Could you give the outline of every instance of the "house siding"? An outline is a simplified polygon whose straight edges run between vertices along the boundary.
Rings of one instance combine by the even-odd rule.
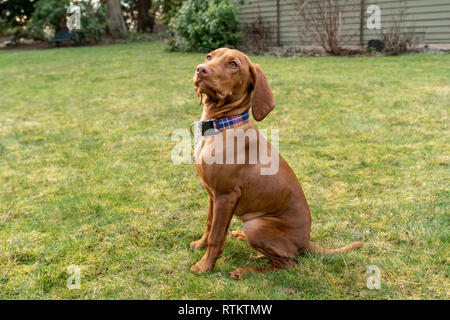
[[[415,33],[421,43],[434,44],[450,44],[450,0],[364,0],[364,7],[363,33],[362,40],[365,45],[370,39],[380,39],[383,31],[387,31],[398,18],[403,10],[404,12],[405,28]],[[260,15],[265,24],[271,26],[271,45],[290,45],[315,44],[313,39],[305,37],[304,32],[300,32],[303,21],[295,13],[298,7],[296,0],[280,0],[280,27],[280,37],[278,42],[277,35],[277,0],[247,0],[240,8],[240,19],[243,26],[254,21]],[[348,44],[360,44],[361,40],[360,35],[360,2],[359,0],[350,5],[345,5],[343,12],[344,21],[343,34]],[[367,28],[367,19],[369,15],[366,11],[369,5],[379,5],[381,12],[381,30],[371,30]],[[349,0],[342,3],[348,4]]]

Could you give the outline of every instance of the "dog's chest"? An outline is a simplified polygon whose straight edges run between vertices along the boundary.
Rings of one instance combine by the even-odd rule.
[[[194,156],[196,167],[198,174],[204,185],[211,186],[213,178],[217,176],[220,171],[217,168],[221,161],[217,161],[224,151],[220,144],[216,139],[219,138],[223,138],[220,136],[211,136],[207,137],[202,137],[201,142],[200,140],[195,149]]]
[[[247,165],[249,139],[243,136],[244,130],[237,131],[232,129],[228,129],[216,135],[203,137],[198,143],[195,149],[194,156],[197,171],[203,183],[210,188],[220,187],[232,180],[236,177],[238,172],[242,167]]]

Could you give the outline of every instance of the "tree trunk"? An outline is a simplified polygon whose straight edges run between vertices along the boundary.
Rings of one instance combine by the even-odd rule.
[[[127,28],[123,16],[123,12],[122,12],[120,0],[107,0],[107,9],[109,21],[108,26],[109,33],[113,36],[120,36],[118,37],[124,36],[127,32]]]
[[[136,6],[138,11],[137,28],[138,32],[146,32],[150,31],[151,32],[153,31],[154,23],[154,18],[149,12],[152,5],[152,0],[137,0]]]

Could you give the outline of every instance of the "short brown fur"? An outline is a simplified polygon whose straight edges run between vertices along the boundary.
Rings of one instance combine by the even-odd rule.
[[[209,197],[209,206],[206,231],[200,240],[190,243],[191,248],[207,248],[203,257],[190,270],[199,273],[212,270],[219,255],[223,252],[230,222],[233,215],[237,216],[244,222],[244,231],[233,231],[230,237],[246,241],[255,249],[271,260],[272,266],[260,268],[238,268],[230,274],[236,280],[253,271],[259,272],[291,267],[295,262],[296,255],[303,252],[332,253],[342,252],[361,247],[363,243],[355,242],[338,249],[324,249],[310,243],[311,218],[310,211],[304,194],[295,174],[283,158],[279,156],[276,150],[269,147],[269,154],[274,151],[279,158],[279,170],[273,175],[260,175],[260,169],[266,165],[259,162],[255,164],[208,164],[204,162],[196,164],[196,168]],[[201,104],[204,94],[206,97],[201,120],[206,120],[239,114],[251,108],[254,119],[261,122],[275,106],[274,96],[267,80],[260,66],[253,64],[247,56],[240,51],[222,48],[211,52],[203,64],[198,66],[194,79],[195,88]],[[224,131],[221,136],[204,136],[196,149],[196,157],[202,158],[206,149],[219,137],[223,139],[223,149],[215,152],[226,154],[226,135]],[[257,130],[256,140],[270,145],[259,133],[251,120],[236,127],[224,130]],[[248,155],[250,143],[254,142],[250,137],[241,151]]]

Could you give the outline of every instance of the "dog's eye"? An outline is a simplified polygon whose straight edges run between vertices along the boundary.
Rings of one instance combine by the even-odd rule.
[[[212,57],[209,55],[205,58],[209,61],[209,59],[210,61]]]
[[[232,67],[237,67],[237,63],[233,61],[231,61],[228,65]]]

